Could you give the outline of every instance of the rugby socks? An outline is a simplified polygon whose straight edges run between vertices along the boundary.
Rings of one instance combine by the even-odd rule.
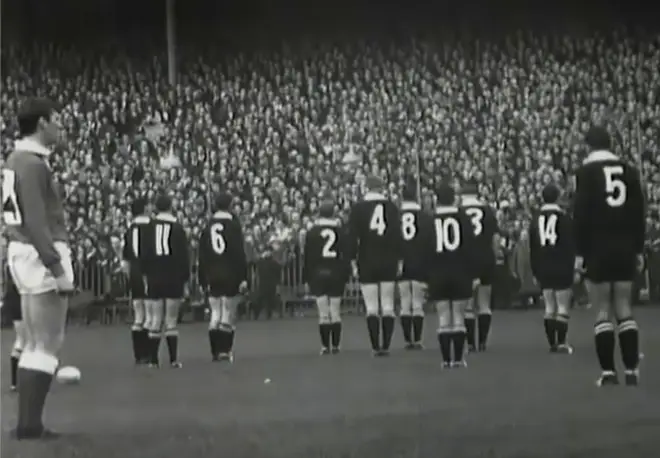
[[[614,360],[615,340],[614,325],[608,321],[600,321],[596,323],[594,330],[596,350],[598,358],[602,371],[615,372],[615,367]]]
[[[412,334],[413,318],[409,315],[400,315],[400,322],[402,330],[404,340],[407,345],[413,342],[412,338]]]
[[[414,315],[412,318],[412,331],[413,335],[412,337],[414,343],[421,343],[423,338],[423,331],[424,315]]]
[[[219,353],[220,353],[218,349],[219,345],[218,346],[219,338],[219,330],[217,329],[209,329],[208,333],[210,349],[212,357],[217,357]]]
[[[566,345],[567,336],[569,324],[569,316],[564,314],[557,315],[555,320],[556,338],[556,344],[560,346],[562,345]]]
[[[492,319],[492,315],[489,311],[489,313],[482,313],[478,314],[478,337],[480,346],[485,346],[487,343],[490,331]]]
[[[11,387],[16,387],[18,382],[17,381],[17,377],[19,360],[21,355],[21,349],[13,348],[10,359],[10,367]]]
[[[381,317],[382,339],[382,350],[389,350],[394,330],[395,324],[395,317],[386,315]]]
[[[319,323],[319,331],[322,348],[326,349],[330,349],[330,344],[331,324],[329,323]]]
[[[342,324],[339,320],[339,322],[334,322],[330,325],[331,329],[331,344],[333,349],[338,349],[341,344]]]
[[[132,346],[135,363],[137,364],[141,363],[144,359],[145,355],[145,350],[144,333],[142,327],[134,325],[131,329],[131,334]]]
[[[18,414],[17,435],[30,436],[39,435],[43,430],[42,417],[46,398],[50,389],[51,383],[58,366],[58,361],[56,357],[40,351],[24,351],[19,361],[18,368]]]
[[[621,354],[624,367],[626,371],[633,371],[638,368],[639,360],[639,335],[638,326],[635,320],[631,317],[627,318],[628,319],[619,320],[617,329]]]
[[[437,334],[442,358],[443,362],[447,365],[451,364],[452,360],[452,335],[450,331],[444,329],[440,329]]]
[[[557,343],[558,345],[556,320],[551,316],[544,316],[544,329],[546,338],[549,345],[551,349],[556,349]]]
[[[461,329],[455,330],[451,333],[451,340],[453,344],[453,362],[462,362],[464,358],[464,350],[466,339],[465,330]]]
[[[368,315],[366,319],[367,323],[367,327],[369,335],[370,345],[371,343],[372,350],[376,351],[380,350],[380,320],[379,316],[375,315]]]
[[[143,364],[149,362],[149,332],[146,328],[142,328],[139,334],[141,361]]]
[[[178,361],[178,330],[174,329],[170,329],[165,331],[166,343],[169,355],[170,363],[174,363]]]
[[[156,332],[150,331],[148,335],[149,345],[149,364],[155,365],[159,365],[159,353],[161,337],[160,333]]]
[[[217,349],[219,354],[228,354],[232,351],[235,333],[233,327],[229,325],[225,324],[221,324],[218,330],[218,344]]]
[[[466,333],[467,344],[469,348],[476,348],[476,322],[475,317],[473,312],[466,312],[465,315],[464,322]]]

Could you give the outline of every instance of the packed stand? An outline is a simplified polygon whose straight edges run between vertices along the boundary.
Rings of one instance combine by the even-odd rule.
[[[185,55],[180,66],[179,85],[168,86],[165,56],[137,59],[126,51],[108,57],[50,45],[27,49],[10,44],[3,49],[5,64],[2,98],[2,158],[10,151],[16,130],[12,121],[21,94],[40,93],[64,104],[65,137],[52,165],[60,177],[69,212],[71,232],[84,283],[102,295],[122,296],[119,251],[120,238],[130,218],[129,204],[137,194],[152,197],[162,189],[173,195],[177,214],[194,242],[208,213],[208,195],[224,186],[236,196],[235,211],[242,218],[252,260],[275,242],[286,245],[284,282],[296,282],[298,246],[318,207],[318,197],[328,189],[336,193],[338,212],[345,216],[351,202],[360,197],[364,177],[371,172],[386,178],[391,196],[397,196],[403,183],[416,175],[418,157],[423,204],[432,206],[432,190],[437,179],[451,177],[459,183],[472,177],[482,183],[480,193],[497,207],[501,225],[515,243],[523,229],[543,184],[554,179],[571,187],[571,176],[582,155],[581,137],[591,121],[607,123],[616,135],[618,152],[641,162],[650,206],[649,225],[659,229],[658,210],[660,195],[660,34],[636,42],[621,29],[579,37],[514,32],[501,42],[409,40],[395,45],[368,41],[310,47],[298,53],[289,49],[213,57]]]

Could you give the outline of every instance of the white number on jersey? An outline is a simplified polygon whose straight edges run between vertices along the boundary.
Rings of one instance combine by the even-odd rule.
[[[621,176],[624,173],[623,166],[604,166],[603,170],[605,178],[605,189],[607,194],[606,201],[607,204],[612,207],[620,207],[626,202],[627,196],[627,191],[626,184],[622,181]]]
[[[156,224],[155,229],[156,256],[168,256],[171,254],[170,239],[172,225],[168,224]]]
[[[410,241],[415,237],[417,229],[415,222],[415,213],[404,213],[402,217],[402,233],[404,241]]]
[[[212,248],[216,254],[221,255],[225,252],[226,248],[226,243],[224,238],[222,232],[224,228],[223,224],[219,223],[214,223],[210,228],[210,239]]]
[[[550,215],[539,215],[538,225],[540,245],[545,246],[549,245],[553,247],[556,243],[558,238],[557,231],[557,227],[558,217],[555,213]]]
[[[459,222],[455,219],[450,217],[446,219],[435,219],[436,245],[436,252],[455,251],[460,246],[461,240],[460,227]]]
[[[386,230],[386,225],[384,213],[384,204],[377,204],[373,211],[373,213],[370,222],[369,229],[375,231],[380,237],[384,234]]]
[[[321,236],[325,241],[322,251],[322,256],[325,258],[336,258],[337,256],[334,246],[337,239],[337,234],[333,229],[325,228],[320,233]]]
[[[16,191],[16,175],[13,170],[3,169],[2,172],[2,211],[5,224],[12,226],[22,224],[22,214],[18,205],[18,201]]]
[[[483,222],[484,213],[482,209],[478,208],[468,208],[465,213],[471,218],[471,222],[473,226],[474,230],[474,235],[477,236],[481,234],[483,230]]]
[[[131,244],[134,256],[137,258],[139,257],[139,229],[136,227],[134,227],[131,232]]]

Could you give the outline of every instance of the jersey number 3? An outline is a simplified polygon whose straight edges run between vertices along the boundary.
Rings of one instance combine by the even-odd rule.
[[[22,225],[22,214],[19,208],[16,190],[16,175],[13,170],[3,169],[2,172],[2,213],[5,224],[11,226]]]
[[[621,178],[624,172],[623,167],[621,166],[605,166],[603,169],[605,179],[606,203],[611,207],[620,207],[626,202],[627,196],[627,190],[625,182]]]

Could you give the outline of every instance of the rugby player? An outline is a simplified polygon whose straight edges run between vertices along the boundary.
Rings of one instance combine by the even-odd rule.
[[[464,352],[466,340],[465,311],[478,280],[479,268],[482,267],[479,256],[479,244],[470,215],[456,205],[456,197],[454,189],[446,184],[441,184],[437,191],[437,206],[434,213],[433,222],[434,232],[427,240],[428,265],[428,297],[435,305],[438,317],[438,339],[443,361],[443,367],[465,367]]]
[[[401,302],[400,319],[406,350],[423,349],[422,339],[424,316],[424,305],[426,290],[426,276],[424,261],[427,248],[425,242],[433,231],[433,223],[429,215],[423,211],[417,202],[416,187],[410,184],[403,188],[401,210],[401,229],[403,240],[403,267],[401,276],[398,283],[398,288]]]
[[[303,281],[306,285],[305,289],[315,298],[319,316],[319,329],[322,355],[339,353],[340,349],[342,327],[340,310],[341,298],[348,278],[349,266],[345,245],[345,236],[340,220],[334,216],[334,202],[332,196],[325,196],[319,208],[319,217],[306,235],[304,247]]]
[[[465,212],[470,218],[479,254],[479,285],[476,289],[474,298],[470,300],[466,313],[465,327],[469,351],[486,351],[488,339],[490,332],[492,319],[491,300],[492,285],[496,267],[496,258],[495,253],[500,242],[498,226],[493,209],[486,203],[480,200],[478,196],[478,186],[474,183],[468,183],[462,190],[462,200],[461,205]]]
[[[590,151],[576,174],[576,189],[574,197],[574,227],[576,243],[576,270],[582,270],[586,267],[587,290],[591,302],[598,311],[595,327],[595,345],[602,373],[597,382],[598,386],[618,384],[618,379],[614,365],[615,331],[618,336],[627,385],[637,385],[639,380],[639,338],[638,325],[633,316],[631,305],[633,281],[643,260],[642,252],[645,239],[645,202],[638,170],[611,152],[611,139],[605,128],[594,126],[588,132],[585,139]]]
[[[569,326],[569,317],[574,279],[575,247],[572,219],[563,210],[558,204],[561,194],[560,188],[553,184],[548,184],[542,191],[541,195],[543,204],[538,213],[532,220],[530,226],[530,256],[532,273],[542,291],[545,303],[544,326],[545,333],[551,352],[557,352],[571,354],[573,350],[566,340]]]
[[[124,271],[128,274],[128,280],[131,306],[133,310],[133,323],[131,327],[132,345],[135,365],[149,364],[149,356],[148,352],[149,340],[148,331],[145,327],[145,323],[150,322],[152,318],[147,319],[144,301],[146,297],[146,281],[143,264],[145,260],[142,248],[148,246],[148,238],[150,219],[146,212],[147,208],[146,201],[142,199],[136,199],[132,204],[131,208],[133,219],[124,235],[122,255]]]
[[[59,293],[71,293],[74,289],[74,276],[63,205],[48,160],[61,134],[60,116],[55,104],[43,98],[29,98],[22,103],[18,112],[18,125],[21,138],[15,142],[14,150],[7,159],[2,174],[2,211],[8,243],[7,259],[12,278],[21,297],[21,306],[24,326],[30,338],[30,346],[23,349],[18,364],[18,423],[14,435],[19,439],[48,439],[59,436],[44,428],[42,420],[43,409],[58,363],[58,354],[63,342],[68,301]]]
[[[211,313],[208,332],[212,361],[233,361],[233,351],[237,310],[243,292],[247,291],[247,264],[242,227],[237,217],[231,213],[232,196],[222,192],[215,198],[213,215],[200,236],[199,243],[198,271],[199,283],[207,293]]]
[[[366,181],[367,191],[362,201],[355,203],[350,210],[348,246],[349,259],[352,259],[353,272],[359,279],[366,310],[368,332],[373,354],[377,356],[388,356],[395,323],[394,298],[394,286],[402,268],[403,248],[399,210],[395,204],[384,195],[385,182],[379,177],[370,175]]]
[[[159,351],[161,338],[164,333],[170,359],[170,367],[179,368],[183,366],[178,359],[178,316],[190,272],[190,266],[187,236],[183,227],[172,214],[172,201],[167,195],[163,194],[157,197],[155,204],[156,213],[151,219],[145,234],[146,249],[144,267],[146,277],[147,293],[144,301],[147,321],[145,325],[149,335],[149,367],[159,367]]]

